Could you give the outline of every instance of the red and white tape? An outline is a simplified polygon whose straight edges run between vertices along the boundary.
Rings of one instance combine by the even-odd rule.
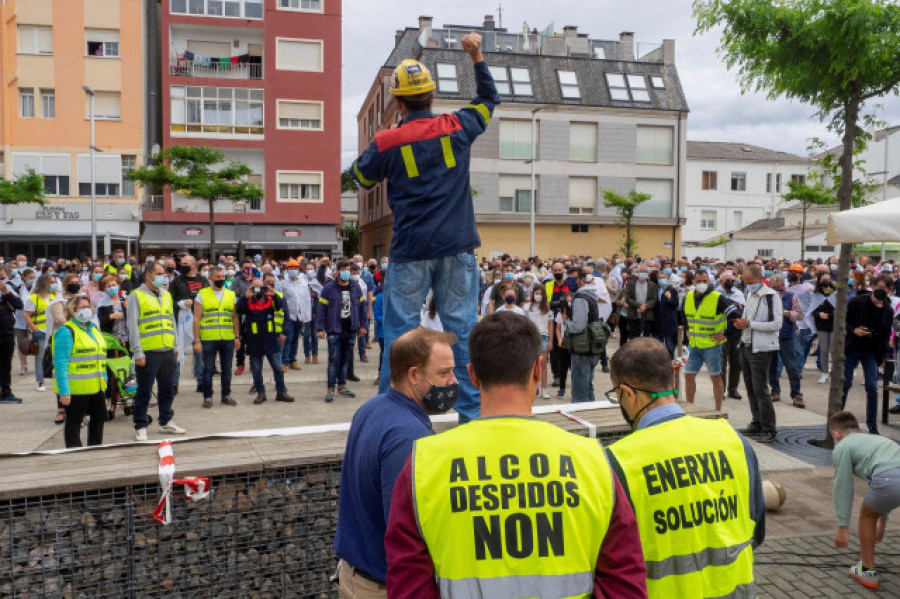
[[[171,440],[165,440],[158,444],[159,462],[159,475],[162,491],[159,503],[153,513],[153,517],[164,525],[171,524],[171,511],[170,502],[173,485],[180,484],[184,485],[186,499],[192,501],[198,501],[207,497],[210,492],[210,480],[206,477],[188,477],[180,479],[175,479],[175,462]]]

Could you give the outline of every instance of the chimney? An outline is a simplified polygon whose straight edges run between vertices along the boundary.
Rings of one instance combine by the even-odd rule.
[[[630,61],[634,61],[634,32],[620,32],[619,50],[619,54],[618,58],[621,60]]]
[[[427,28],[431,28],[433,21],[433,17],[427,16],[419,16],[418,20],[419,28],[420,33]]]
[[[483,29],[486,31],[493,31],[497,28],[495,26],[494,15],[484,15]]]
[[[671,65],[675,64],[675,40],[669,39],[663,39],[663,64],[667,65]]]
[[[395,35],[395,46],[399,44],[405,32],[404,30],[396,30]]]
[[[568,25],[563,28],[565,38],[566,37],[577,37],[578,27],[576,26]]]

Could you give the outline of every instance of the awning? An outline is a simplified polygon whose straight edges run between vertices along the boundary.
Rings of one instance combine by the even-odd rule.
[[[829,217],[828,236],[828,242],[832,244],[900,241],[900,198],[866,205],[862,207],[845,211],[832,213]]]
[[[210,244],[210,228],[208,224],[179,223],[147,223],[140,242],[142,248],[175,248],[198,249],[208,248]],[[215,225],[216,249],[237,248],[239,239],[249,230],[249,225],[224,224]],[[238,229],[244,229],[243,233]]]
[[[339,243],[336,226],[332,225],[255,225],[249,229],[249,236],[242,240],[243,247],[253,249],[333,249],[338,247]]]

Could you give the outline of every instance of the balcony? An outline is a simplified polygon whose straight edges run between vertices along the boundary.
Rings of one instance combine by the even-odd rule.
[[[234,202],[225,199],[214,202],[214,212],[217,214],[232,214],[255,213],[264,212],[264,200],[260,199],[243,202]],[[205,200],[187,197],[175,193],[172,198],[172,208],[175,213],[197,213],[208,214],[209,210],[209,205]]]
[[[199,62],[195,60],[188,60],[182,56],[171,60],[169,65],[170,75],[174,77],[196,77],[216,79],[243,80],[259,80],[263,78],[263,65],[260,57],[249,57],[259,61],[255,62],[237,62],[209,61]]]
[[[159,195],[145,195],[143,199],[143,212],[161,212],[163,209],[163,196]]]

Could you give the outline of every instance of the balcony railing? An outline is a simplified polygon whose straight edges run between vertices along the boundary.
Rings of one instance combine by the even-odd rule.
[[[254,79],[258,80],[263,78],[263,64],[259,62],[249,63],[213,61],[204,64],[196,61],[183,58],[170,59],[170,75],[177,77],[201,77],[219,79]]]
[[[264,200],[260,199],[243,202],[234,202],[225,199],[214,201],[214,213],[229,213],[227,214],[254,212],[260,212],[264,211]],[[172,208],[174,212],[197,213],[209,213],[209,206],[207,201],[194,198],[190,198],[176,194],[172,200]]]
[[[161,212],[163,209],[163,196],[159,195],[146,195],[143,199],[143,211],[148,212]]]

